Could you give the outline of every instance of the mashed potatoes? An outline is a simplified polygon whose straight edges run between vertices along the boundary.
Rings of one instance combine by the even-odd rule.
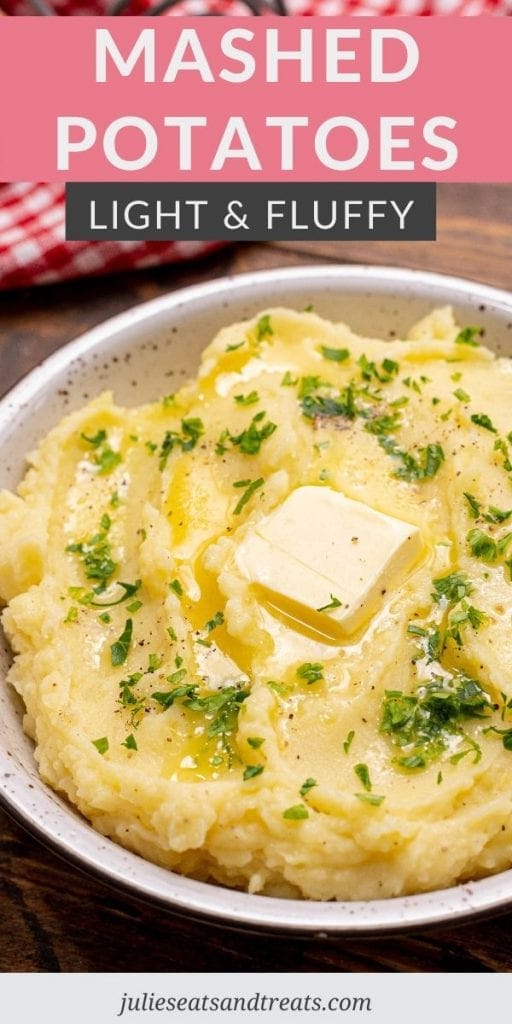
[[[511,361],[493,358],[474,329],[455,326],[449,309],[436,311],[402,340],[363,339],[308,312],[274,309],[222,331],[204,352],[198,380],[153,405],[124,410],[106,393],[63,421],[42,443],[17,494],[0,494],[0,596],[6,605],[2,621],[16,655],[9,679],[26,703],[25,723],[45,782],[67,796],[99,831],[157,863],[195,877],[264,893],[320,899],[369,899],[427,890],[500,870],[512,864],[512,631],[511,627],[512,515]]]

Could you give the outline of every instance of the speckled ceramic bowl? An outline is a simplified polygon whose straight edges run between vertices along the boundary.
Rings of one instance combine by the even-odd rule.
[[[482,324],[495,351],[512,354],[512,295],[463,280],[408,270],[351,266],[316,266],[255,273],[202,284],[165,296],[117,316],[72,342],[35,369],[0,403],[0,486],[15,487],[22,474],[25,453],[66,413],[106,387],[112,387],[120,403],[138,404],[158,397],[195,373],[200,352],[220,326],[256,313],[263,306],[282,304],[300,309],[312,302],[317,312],[329,318],[346,320],[357,332],[386,337],[402,333],[435,305],[452,304],[461,324]],[[204,916],[226,926],[286,931],[306,935],[376,933],[415,928],[497,911],[512,903],[512,870],[474,883],[414,897],[355,903],[318,903],[250,895],[184,878],[147,862],[101,836],[64,800],[47,788],[38,777],[31,743],[22,731],[20,702],[5,683],[0,683],[0,794],[4,807],[47,846],[99,877],[161,907],[189,915]],[[0,653],[0,673],[4,678],[10,656],[7,648]]]

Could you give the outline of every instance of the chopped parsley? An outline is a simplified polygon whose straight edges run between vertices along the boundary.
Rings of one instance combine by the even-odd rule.
[[[490,418],[487,414],[472,414],[470,418],[471,422],[491,432],[496,434],[498,433],[497,429],[492,422]]]
[[[200,418],[181,419],[181,433],[174,431],[167,431],[164,437],[159,453],[159,467],[162,471],[167,464],[168,459],[172,451],[177,447],[181,448],[181,452],[187,452],[195,448],[198,441],[205,431],[204,424]]]
[[[376,435],[384,435],[394,431],[401,425],[401,418],[399,412],[390,414],[386,414],[376,417],[372,417],[369,421],[365,423],[364,428],[366,432]]]
[[[132,732],[124,740],[121,745],[125,747],[126,749],[130,750],[137,751],[138,749],[135,737]]]
[[[316,608],[317,612],[323,612],[328,610],[335,609],[341,606],[341,601],[335,596],[331,592],[330,597],[330,602],[327,604],[317,609]]]
[[[165,711],[175,703],[178,702],[191,711],[199,713],[205,717],[208,723],[206,730],[206,737],[207,741],[215,740],[219,742],[227,757],[228,767],[232,764],[235,755],[230,740],[232,734],[236,731],[240,707],[249,695],[249,689],[242,689],[232,686],[201,696],[197,692],[197,684],[176,685],[172,690],[165,692],[155,692],[150,695]]]
[[[184,668],[180,668],[178,667],[176,671],[166,677],[168,682],[173,686],[177,686],[182,683],[185,678],[187,674],[187,670]]]
[[[508,533],[498,541],[480,529],[475,527],[467,534],[467,538],[468,545],[473,556],[485,562],[494,562],[505,552],[507,547],[512,539],[512,533]]]
[[[240,452],[247,455],[254,455],[259,453],[263,442],[273,434],[277,428],[277,424],[267,421],[264,425],[262,422],[266,415],[265,411],[261,411],[254,416],[248,428],[238,435],[229,435],[230,442],[239,448]]]
[[[107,433],[104,429],[100,429],[92,438],[83,433],[80,435],[82,440],[91,446],[93,450],[92,461],[97,468],[98,475],[107,475],[113,471],[119,464],[122,460],[121,452],[113,450],[108,441],[108,437]]]
[[[270,314],[263,314],[258,320],[256,324],[256,338],[259,343],[267,337],[271,337],[275,333],[271,323]]]
[[[92,741],[93,744],[96,748],[99,753],[103,756],[109,749],[109,741],[107,737],[102,737]]]
[[[488,717],[492,710],[492,704],[489,695],[477,680],[461,673],[449,680],[437,676],[429,683],[418,688],[414,694],[407,695],[400,691],[387,691],[383,704],[380,731],[389,735],[398,747],[406,750],[405,756],[397,758],[398,766],[408,769],[422,769],[439,756],[449,747],[454,736],[468,739],[464,732],[463,725],[467,719],[482,719]]]
[[[247,740],[248,745],[253,749],[258,750],[264,743],[266,738],[260,737],[248,737]]]
[[[64,620],[63,620],[65,624],[71,623],[75,623],[78,618],[78,608],[75,606],[71,606],[69,609],[67,614]]]
[[[308,375],[300,378],[298,393],[299,401],[312,394],[321,387],[329,387],[328,382],[322,382],[322,379],[318,376],[312,375]]]
[[[461,388],[457,388],[453,393],[458,400],[462,402],[468,402],[471,400],[469,394]]]
[[[115,585],[121,588],[123,592],[120,597],[115,600],[109,601],[97,601],[93,599],[98,592],[99,588],[97,588],[91,593],[86,594],[80,599],[80,603],[88,604],[93,607],[98,607],[102,608],[113,607],[119,605],[136,594],[142,585],[140,578],[133,583],[125,583],[118,580]],[[103,593],[103,588],[99,591]]]
[[[357,411],[355,401],[355,392],[352,385],[348,385],[346,389],[336,398],[318,392],[305,394],[300,400],[303,414],[307,419],[314,420],[341,417],[350,420],[356,419]]]
[[[444,629],[438,622],[429,622],[424,625],[409,622],[408,633],[418,638],[420,652],[427,660],[427,665],[440,660],[445,650],[447,641],[451,639],[460,647],[463,643],[461,629],[470,625],[476,632],[486,620],[486,614],[467,602],[466,598],[474,589],[463,572],[455,572],[433,580],[434,591],[431,595],[434,601],[450,611]]]
[[[259,478],[253,481],[248,480],[236,481],[233,485],[233,487],[238,488],[244,487],[245,489],[234,510],[233,515],[239,515],[245,506],[250,500],[255,492],[264,485],[264,478]]]
[[[320,350],[324,359],[340,363],[345,361],[350,358],[350,351],[345,348],[339,349],[326,346],[321,346]]]
[[[388,383],[399,372],[399,364],[391,359],[384,359],[379,370],[374,362],[368,360],[364,353],[357,361],[361,371],[361,375],[364,380],[369,382],[373,378],[377,379],[380,383]]]
[[[346,738],[343,743],[343,747],[345,754],[348,754],[354,738],[355,734],[354,730],[350,730]]]
[[[297,669],[296,674],[300,679],[304,679],[310,685],[324,678],[323,671],[324,666],[319,663],[310,663],[308,662],[303,664]]]
[[[314,778],[308,777],[301,786],[299,791],[301,796],[306,796],[310,791],[312,789],[318,786],[317,782]]]
[[[380,806],[385,798],[383,795],[378,795],[371,793],[354,793],[355,797],[361,801],[373,806]]]
[[[464,497],[468,504],[470,512],[473,518],[477,519],[480,515],[482,506],[472,494],[468,492],[463,492]]]
[[[493,524],[500,524],[509,520],[512,516],[512,510],[501,510],[493,506],[489,506],[488,512],[483,517],[486,522]]]
[[[441,577],[439,577],[433,580],[434,591],[431,596],[436,603],[440,603],[442,599],[446,600],[449,604],[455,604],[471,594],[473,588],[465,573],[461,572],[454,572]]]
[[[421,627],[414,623],[410,623],[407,632],[421,639],[419,647],[422,654],[427,657],[427,664],[439,660],[444,650],[445,643],[445,639],[441,630],[436,624],[430,623],[425,627]]]
[[[464,601],[462,601],[460,607],[451,614],[449,620],[449,627],[446,633],[446,638],[452,638],[460,648],[463,642],[461,634],[461,626],[469,624],[476,632],[487,619],[485,613]]]
[[[150,653],[149,655],[147,672],[151,674],[158,670],[162,663],[162,658],[158,655],[154,653]]]
[[[183,589],[182,585],[177,578],[170,582],[169,587],[179,597],[183,596]]]
[[[309,816],[309,812],[307,808],[304,804],[298,804],[290,807],[286,809],[283,813],[283,818],[287,820],[306,820]]]
[[[382,448],[393,458],[397,460],[400,464],[393,474],[396,478],[405,480],[410,482],[433,478],[436,474],[445,460],[443,448],[437,443],[430,444],[418,451],[417,456],[409,452],[401,450],[394,439],[385,434],[377,435],[377,439]]]
[[[219,611],[215,613],[212,619],[207,621],[205,625],[205,628],[209,633],[224,623],[224,617],[223,612]]]
[[[247,765],[244,770],[243,775],[243,780],[247,781],[258,776],[262,774],[264,770],[264,766],[260,764],[255,765]]]
[[[107,586],[111,578],[117,570],[117,563],[113,561],[111,546],[108,540],[108,530],[104,529],[84,541],[70,543],[66,548],[66,552],[77,554],[82,562],[87,580],[97,581],[98,585],[96,593],[102,592]]]
[[[234,400],[238,405],[243,406],[247,406],[255,404],[261,399],[257,391],[253,391],[246,395],[241,394],[234,396]]]
[[[502,741],[504,748],[508,751],[512,751],[512,729],[500,729],[494,726],[491,726],[484,730],[486,734],[490,732],[494,733],[502,737]]]
[[[454,340],[454,344],[464,344],[473,347],[479,347],[480,344],[477,338],[481,333],[481,328],[472,326],[468,326],[460,331]]]
[[[286,371],[281,381],[281,386],[287,387],[291,386],[295,386],[298,382],[298,378],[293,378],[290,371]]]
[[[360,763],[354,766],[354,771],[364,788],[368,792],[370,792],[372,788],[369,772],[368,766],[364,763]]]
[[[494,443],[494,450],[500,452],[503,458],[503,467],[506,472],[512,472],[512,463],[509,456],[509,449],[506,441],[501,438],[497,438]],[[510,440],[510,433],[507,438]]]
[[[120,636],[111,646],[111,663],[113,667],[121,666],[126,661],[132,640],[133,628],[133,620],[127,619],[123,630]]]
[[[135,672],[120,681],[119,686],[119,702],[122,707],[130,711],[130,721],[133,726],[137,727],[140,715],[143,711],[145,704],[145,699],[138,697],[133,690],[144,674],[140,672]]]

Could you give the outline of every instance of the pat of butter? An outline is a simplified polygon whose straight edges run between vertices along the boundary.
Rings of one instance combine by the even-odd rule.
[[[383,594],[410,569],[421,553],[422,545],[419,531],[415,526],[375,510],[360,502],[350,499],[328,487],[303,486],[293,491],[275,511],[258,523],[254,530],[239,546],[236,557],[238,567],[247,578],[265,589],[267,600],[290,617],[334,638],[353,633],[362,626],[381,604]]]

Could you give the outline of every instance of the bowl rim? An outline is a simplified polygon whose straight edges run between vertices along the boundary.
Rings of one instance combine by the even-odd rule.
[[[245,893],[178,875],[118,846],[97,832],[64,801],[57,804],[51,790],[42,784],[42,803],[51,802],[51,816],[38,807],[27,772],[19,765],[17,769],[12,754],[0,749],[0,804],[19,824],[57,854],[106,883],[171,912],[203,919],[232,928],[324,937],[331,935],[379,935],[461,922],[467,919],[505,911],[512,900],[512,869],[476,881],[417,895],[376,900],[348,902],[293,900]],[[118,334],[143,324],[157,314],[176,311],[195,300],[205,300],[255,285],[275,287],[306,278],[309,284],[356,280],[359,285],[394,284],[402,288],[419,286],[445,292],[452,290],[481,303],[504,307],[512,315],[512,294],[505,290],[454,276],[397,267],[352,264],[301,265],[231,275],[182,288],[133,307],[106,320],[58,349],[26,374],[0,401],[0,436],[8,424],[14,410],[18,411],[60,372]],[[80,848],[76,833],[86,844]]]

